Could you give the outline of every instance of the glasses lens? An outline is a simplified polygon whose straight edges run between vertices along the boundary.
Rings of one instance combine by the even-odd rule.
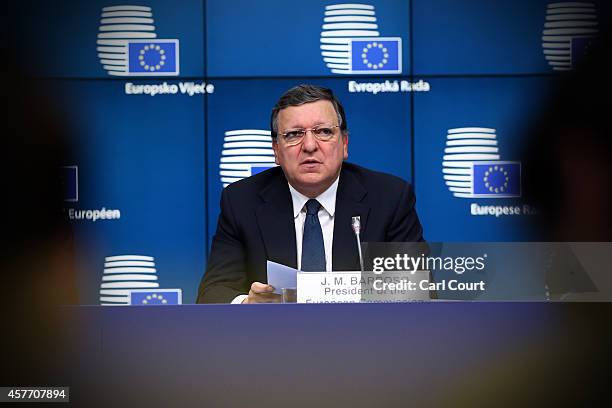
[[[284,140],[286,144],[291,145],[297,144],[301,141],[304,136],[305,132],[302,130],[293,130],[286,132],[284,135]]]
[[[320,140],[327,141],[325,140],[330,140],[334,135],[334,127],[325,125],[327,126],[316,127],[318,128],[313,129],[313,131],[316,137]]]

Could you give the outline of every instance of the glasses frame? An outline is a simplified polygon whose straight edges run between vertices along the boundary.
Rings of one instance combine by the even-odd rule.
[[[322,138],[316,134],[315,130],[322,128],[332,129],[339,128],[340,125],[319,124],[311,128],[307,128],[301,129],[303,128],[290,129],[283,133],[279,133],[279,136],[281,136],[281,139],[286,146],[293,146],[298,145],[302,143],[308,131],[311,131],[316,140],[323,142],[331,141],[336,135],[336,131],[328,138]],[[287,133],[295,132],[297,131],[303,132],[303,134],[296,143],[288,143],[286,140]]]

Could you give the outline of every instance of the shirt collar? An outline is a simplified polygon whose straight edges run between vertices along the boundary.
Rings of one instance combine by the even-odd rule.
[[[315,198],[328,213],[332,217],[334,217],[336,200],[336,196],[339,180],[339,175],[329,188]],[[296,218],[303,209],[309,198],[299,192],[292,186],[288,183],[292,199],[294,219]]]

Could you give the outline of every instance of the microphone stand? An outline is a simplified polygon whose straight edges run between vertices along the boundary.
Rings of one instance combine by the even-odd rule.
[[[352,228],[355,234],[357,242],[357,247],[358,249],[361,272],[364,273],[364,264],[363,260],[361,244],[360,239],[360,231],[361,227],[360,220],[360,216],[353,216],[352,219]]]

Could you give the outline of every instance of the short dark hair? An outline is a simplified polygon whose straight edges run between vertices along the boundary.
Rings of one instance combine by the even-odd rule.
[[[331,102],[337,114],[341,132],[346,135],[348,131],[346,118],[344,110],[340,102],[333,93],[331,89],[315,85],[302,84],[290,89],[282,95],[272,110],[270,122],[271,135],[274,141],[277,137],[278,123],[277,124],[278,114],[281,110],[291,106],[299,106],[308,103],[315,102],[321,100],[326,100]]]

